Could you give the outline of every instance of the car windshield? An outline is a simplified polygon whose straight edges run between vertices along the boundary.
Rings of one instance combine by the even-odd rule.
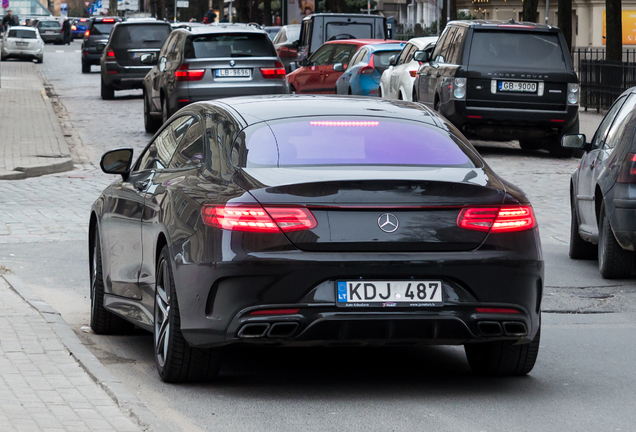
[[[389,118],[334,118],[319,117],[311,119],[302,118],[266,123],[260,123],[246,130],[246,142],[245,149],[238,148],[238,159],[232,158],[238,166],[245,167],[326,166],[345,165],[431,166],[456,167],[475,167],[479,162],[466,146],[457,139],[441,129],[421,123]]]
[[[513,68],[551,70],[567,70],[563,51],[557,34],[539,33],[512,31],[475,31],[473,36],[469,61],[469,66],[483,66],[493,68],[506,67]]]
[[[398,56],[402,50],[394,50],[392,51],[377,51],[373,53],[373,65],[376,70],[381,74],[389,67],[389,61],[390,57],[394,55]]]
[[[288,27],[287,30],[287,42],[292,42],[298,40],[300,36],[300,26],[296,26],[298,27]]]
[[[234,34],[208,34],[191,36],[186,43],[185,52],[185,58],[208,58],[231,57],[276,57],[277,54],[269,38],[266,34],[258,33],[236,33]]]
[[[142,46],[145,48],[161,48],[171,31],[170,24],[132,24],[128,25],[119,25],[113,35],[112,45],[123,48]]]
[[[109,35],[111,31],[115,24],[116,23],[94,23],[91,32],[94,35]]]
[[[56,21],[42,21],[39,23],[39,27],[44,28],[57,28],[61,27],[60,23]]]
[[[332,22],[327,24],[326,40],[329,41],[333,40],[352,39],[371,39],[374,37],[373,32],[373,27],[371,23],[360,23],[338,22]]]
[[[32,30],[24,30],[20,29],[18,30],[9,30],[8,38],[33,39],[36,39],[36,32]]]
[[[265,30],[267,33],[270,39],[272,41],[280,30],[280,28],[266,28]]]

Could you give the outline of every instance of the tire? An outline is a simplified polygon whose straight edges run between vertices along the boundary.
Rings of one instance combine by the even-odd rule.
[[[542,144],[541,141],[537,140],[519,140],[519,144],[522,150],[537,150],[542,148]]]
[[[161,122],[155,118],[150,115],[149,104],[146,95],[144,91],[144,122],[145,130],[150,133],[155,133],[161,126]]]
[[[349,86],[348,91],[348,95],[353,95],[352,90]]]
[[[415,90],[413,90],[412,99],[413,102],[418,102],[417,94]]]
[[[114,95],[115,91],[113,86],[112,85],[108,85],[104,83],[103,79],[102,78],[101,85],[101,98],[104,100],[110,100],[114,99]]]
[[[44,63],[43,62],[43,56],[39,58],[36,58],[36,62],[40,64]]]
[[[290,86],[290,94],[297,94],[297,91],[294,86]]]
[[[439,113],[439,110],[440,102],[438,97],[436,97],[434,103],[434,111]]]
[[[90,63],[88,63],[82,62],[82,73],[86,74],[91,72],[91,67]]]
[[[618,244],[614,235],[605,211],[605,206],[603,205],[600,213],[599,230],[598,253],[598,262],[601,275],[604,279],[614,279],[629,278],[632,273],[634,262],[634,252],[625,250]]]
[[[132,332],[135,329],[133,324],[114,314],[105,309],[103,304],[104,298],[104,284],[102,266],[101,244],[98,230],[96,230],[94,237],[93,247],[91,259],[89,264],[90,278],[91,285],[90,290],[91,307],[90,312],[90,327],[94,333],[104,335],[127,334]]]
[[[538,354],[540,342],[540,328],[530,344],[514,345],[514,342],[506,341],[466,344],[465,349],[467,359],[473,373],[484,376],[520,376],[528,374],[534,368]]]
[[[378,88],[378,97],[380,98],[384,97],[382,95],[382,88],[380,85]]]
[[[563,148],[560,141],[561,137],[559,134],[557,137],[553,137],[548,140],[548,149],[550,156],[557,158],[571,158],[574,153],[574,149]]]
[[[180,330],[180,312],[174,282],[167,246],[163,247],[157,263],[153,336],[154,344],[154,354],[159,375],[162,381],[170,383],[191,382],[206,382],[215,379],[218,375],[220,364],[220,349],[202,349],[190,347],[185,340]]]
[[[578,214],[575,207],[574,198],[571,194],[571,223],[569,247],[569,255],[571,259],[583,259],[588,260],[597,258],[598,250],[597,246],[582,239],[579,233],[579,229]]]

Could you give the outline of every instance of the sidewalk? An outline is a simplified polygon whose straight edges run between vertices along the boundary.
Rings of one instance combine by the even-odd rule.
[[[67,144],[44,87],[36,66],[33,62],[0,61],[1,75],[0,102],[0,180],[19,179],[47,174],[72,170],[73,164]]]
[[[33,308],[8,285],[4,278],[0,277],[0,370],[0,429],[4,432],[23,431],[72,432],[104,431],[131,432],[141,430],[91,378],[85,370],[81,368],[59,338],[52,324]],[[55,315],[55,311],[51,309],[51,314]]]

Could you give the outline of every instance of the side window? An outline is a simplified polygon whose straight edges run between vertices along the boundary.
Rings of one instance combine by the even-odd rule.
[[[608,132],[603,145],[603,149],[614,149],[622,140],[633,113],[636,105],[636,95],[633,94],[629,96],[616,116],[614,121]]]
[[[191,116],[183,116],[178,118],[165,128],[162,132],[147,149],[143,156],[139,165],[139,170],[154,169],[167,169],[177,146],[183,135],[187,131],[188,127],[183,124],[190,123],[194,120]]]
[[[441,46],[434,59],[437,63],[447,63],[450,45],[454,37],[456,30],[455,26],[448,29],[448,33],[444,39]]]
[[[339,63],[346,65],[349,63],[349,60],[355,51],[356,51],[357,47],[356,45],[343,44],[337,46],[334,53],[333,58],[330,63],[332,64]]]
[[[592,142],[592,149],[596,149],[600,148],[604,145],[605,139],[607,132],[613,121],[618,111],[624,103],[626,98],[623,97],[618,99],[610,109],[601,123],[594,136]]]
[[[221,149],[222,145],[222,140],[217,132],[218,130],[219,114],[213,111],[206,111],[204,117],[205,137],[205,141],[207,141],[208,155],[206,162],[207,167],[210,172],[216,175],[220,175],[220,167],[222,155]]]
[[[413,45],[407,55],[405,60],[405,64],[411,62],[416,51],[417,51],[417,47],[414,45]]]
[[[405,60],[409,54],[412,49],[413,46],[411,44],[407,44],[402,51],[399,56],[397,60],[396,65],[400,65],[405,63]]]
[[[465,29],[457,27],[455,32],[454,32],[452,40],[450,41],[448,54],[447,55],[446,62],[452,64],[458,64],[460,60],[461,50],[462,52],[464,38],[465,34]]]
[[[176,34],[171,34],[164,43],[159,54],[159,59],[167,55],[169,48],[173,43],[174,39],[176,38]]]
[[[440,54],[443,46],[448,36],[449,32],[451,28],[447,27],[443,32],[437,42],[431,58],[435,61]]]
[[[351,68],[363,60],[367,53],[367,49],[361,49],[355,54],[353,58],[349,64],[349,69]]]
[[[190,125],[177,148],[171,160],[169,167],[171,169],[185,168],[198,165],[203,162],[204,156],[204,140],[200,122],[193,118],[193,121],[184,123],[184,125]]]
[[[325,45],[317,50],[311,57],[309,63],[310,65],[315,66],[327,65],[329,63],[329,59],[336,45]]]

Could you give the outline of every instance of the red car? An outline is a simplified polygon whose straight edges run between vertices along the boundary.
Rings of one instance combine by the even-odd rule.
[[[350,39],[326,42],[307,59],[300,61],[300,68],[287,75],[287,80],[290,85],[291,93],[335,94],[337,80],[347,68],[350,61],[357,50],[362,46],[370,44],[395,43],[400,43],[400,41],[392,40],[360,39]]]

